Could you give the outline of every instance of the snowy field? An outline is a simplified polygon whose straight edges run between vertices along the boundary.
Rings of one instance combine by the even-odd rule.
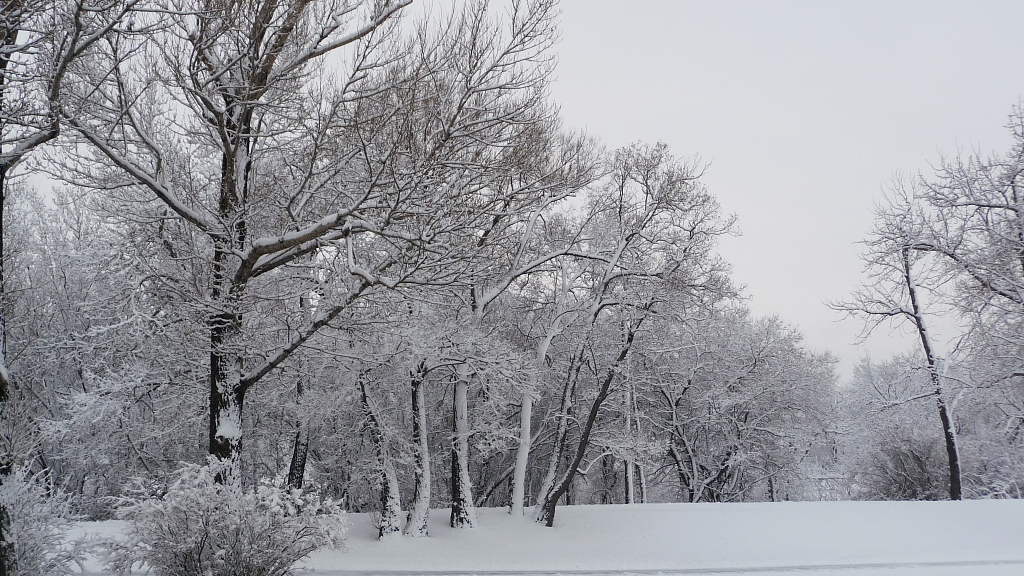
[[[955,576],[1024,576],[1024,501],[971,501],[967,502],[857,502],[571,506],[558,508],[557,527],[549,529],[523,519],[513,519],[500,509],[481,509],[479,529],[455,531],[447,527],[447,510],[433,510],[431,538],[420,539],[400,538],[377,542],[369,514],[352,514],[347,550],[320,550],[298,567],[301,575],[439,574],[460,575],[493,573],[512,574],[757,574],[761,576]],[[77,535],[115,536],[126,527],[119,522],[82,523]],[[88,569],[102,575],[98,564]]]

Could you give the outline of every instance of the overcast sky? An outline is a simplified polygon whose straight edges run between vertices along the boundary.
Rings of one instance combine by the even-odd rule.
[[[877,358],[913,345],[910,333],[879,334],[865,345],[854,345],[862,324],[827,309],[826,302],[845,297],[860,281],[859,241],[871,228],[872,209],[893,177],[923,170],[942,155],[974,150],[1000,151],[1010,143],[1004,127],[1010,108],[1024,96],[1024,33],[1024,1],[988,2],[651,1],[563,0],[558,76],[553,92],[569,128],[583,129],[615,146],[635,140],[666,141],[679,155],[698,155],[712,164],[705,180],[727,210],[738,215],[742,237],[726,240],[722,249],[758,314],[777,314],[801,328],[811,348],[833,351],[840,358],[843,375],[866,352]]]

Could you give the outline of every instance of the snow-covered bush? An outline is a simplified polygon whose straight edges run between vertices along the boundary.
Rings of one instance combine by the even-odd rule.
[[[335,501],[322,499],[315,491],[290,489],[280,480],[274,482],[264,481],[249,489],[228,475],[228,470],[223,464],[213,461],[205,466],[188,465],[180,469],[175,480],[162,495],[154,495],[151,490],[139,489],[137,495],[125,499],[118,515],[132,522],[129,541],[113,545],[110,566],[118,574],[131,574],[134,568],[143,568],[161,576],[275,576],[289,574],[293,565],[317,548],[338,546],[342,543],[345,531],[345,516]],[[214,481],[219,474],[228,477],[222,484]]]
[[[10,522],[10,536],[13,544],[15,576],[53,576],[71,574],[73,568],[82,558],[86,551],[84,544],[65,540],[72,518],[70,496],[59,487],[48,483],[44,473],[33,473],[26,467],[22,467],[5,479],[0,487],[0,502],[9,514]]]
[[[868,460],[866,470],[858,478],[859,498],[875,500],[942,500],[948,496],[948,479],[942,446],[939,438],[929,438],[922,435],[907,434],[888,445],[881,445],[876,453]]]

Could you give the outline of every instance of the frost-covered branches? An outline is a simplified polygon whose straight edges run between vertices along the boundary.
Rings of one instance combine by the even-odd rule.
[[[1021,208],[1022,136],[1020,110],[1014,110],[1009,125],[1014,144],[1009,152],[987,158],[976,154],[942,161],[931,174],[923,174],[910,183],[900,182],[892,190],[893,201],[876,215],[876,230],[867,243],[868,284],[851,302],[837,307],[867,317],[869,330],[888,319],[901,319],[913,326],[920,342],[921,365],[929,375],[932,386],[898,402],[934,397],[938,407],[950,470],[949,497],[961,497],[961,469],[957,433],[966,421],[951,414],[953,403],[972,410],[971,420],[988,421],[985,412],[1011,427],[1021,420],[1015,407],[1021,374],[1021,289],[1024,284],[1024,221]],[[929,329],[933,319],[945,317],[963,327],[955,340],[956,347],[946,355],[937,349],[940,343]],[[996,431],[991,437],[1001,444],[1018,442],[1015,435]],[[943,390],[952,383],[960,391],[955,399]],[[977,462],[985,458],[964,453],[965,458]]]

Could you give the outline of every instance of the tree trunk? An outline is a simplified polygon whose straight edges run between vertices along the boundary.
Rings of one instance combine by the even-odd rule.
[[[378,535],[380,539],[401,535],[402,514],[400,494],[400,490],[396,472],[390,458],[385,458],[381,463],[381,508]]]
[[[308,455],[309,439],[307,427],[304,423],[300,423],[299,428],[296,432],[293,447],[293,452],[290,463],[288,475],[288,486],[297,489],[302,488],[306,464]]]
[[[647,483],[645,473],[642,466],[636,463],[637,476],[639,483],[640,499],[640,503],[647,503],[648,499],[647,488]]]
[[[949,474],[949,496],[951,500],[962,500],[962,485],[960,464],[957,439],[955,429],[945,401],[941,375],[938,368],[938,361],[934,353],[926,327],[913,276],[908,248],[902,248],[902,260],[905,283],[911,303],[913,318],[927,363],[930,380],[933,387],[945,444]]]
[[[635,504],[635,490],[634,465],[632,461],[628,459],[623,460],[625,485],[624,490],[624,504]]]
[[[647,499],[647,492],[646,479],[642,467],[634,459],[628,459],[626,465],[629,472],[627,476],[628,491],[629,497],[627,503],[633,504],[637,502],[637,493],[639,493],[639,503],[645,503]],[[637,444],[641,433],[638,407],[634,382],[630,381],[628,385],[626,394],[627,406],[625,411],[627,434],[634,446],[634,455],[637,451]],[[626,360],[628,367],[628,356]]]
[[[609,454],[602,457],[601,467],[602,471],[602,489],[600,501],[601,504],[612,504],[615,500],[613,491],[617,484],[617,474],[615,470],[615,460],[613,456]]]
[[[16,569],[14,553],[14,544],[10,540],[10,518],[6,507],[0,505],[0,576],[14,576]],[[4,477],[8,474],[4,472]]]
[[[469,444],[468,383],[465,378],[460,377],[455,381],[454,398],[454,417],[451,462],[452,471],[451,478],[451,508],[450,525],[454,528],[472,528],[477,526],[476,512],[472,494],[472,486],[469,473]]]
[[[425,378],[424,363],[421,362],[411,379],[413,434],[413,443],[415,447],[415,482],[413,504],[409,512],[405,528],[405,535],[419,537],[429,536],[429,514],[431,498],[431,475],[425,395]]]
[[[949,471],[949,494],[951,500],[962,500],[962,485],[960,463],[957,438],[954,425],[945,401],[939,377],[937,373],[933,379],[936,387],[936,401],[943,432]]]
[[[635,467],[632,458],[627,457],[623,460],[625,485],[624,502],[627,504],[635,504]],[[626,405],[624,410],[627,439],[630,443],[635,445],[635,439],[632,420],[633,412],[632,385],[630,384],[627,388],[625,397]]]
[[[310,441],[307,417],[302,414],[302,397],[304,393],[303,377],[301,374],[296,383],[296,403],[298,411],[295,422],[296,430],[294,439],[292,456],[290,462],[287,481],[289,487],[297,489],[302,488],[306,466]]]
[[[298,489],[302,488],[308,454],[309,442],[309,438],[308,427],[304,419],[300,417],[298,422],[293,445],[293,451],[289,467],[287,483],[289,487]]]
[[[246,196],[248,180],[247,159],[249,131],[249,124],[243,119],[244,124],[231,126],[231,139],[237,146],[222,148],[219,189],[218,216],[226,226],[225,233],[215,239],[210,280],[210,294],[212,313],[208,322],[210,333],[210,350],[209,453],[221,461],[230,463],[229,474],[237,474],[242,434],[242,413],[245,390],[241,386],[243,352],[242,331],[243,327],[242,304],[246,290],[246,279],[238,277],[230,263],[235,261],[238,250],[243,248],[247,237],[247,227],[244,211],[239,207]],[[222,474],[218,474],[218,482],[225,480]]]
[[[685,502],[693,502],[693,493],[686,468],[683,459],[675,445],[670,443],[670,454],[675,464],[680,488],[680,492]]]
[[[360,374],[358,378],[362,405],[366,419],[366,425],[375,450],[379,476],[381,509],[378,524],[378,537],[383,538],[400,534],[402,529],[401,522],[402,513],[399,484],[381,424],[368,399],[364,375]]]
[[[5,164],[0,166],[0,409],[7,400],[12,384],[6,360],[6,325],[5,321],[7,313],[5,263],[4,220],[6,205],[6,185],[9,166]],[[0,47],[7,48],[15,43],[18,35],[17,22],[7,21],[0,28]],[[7,68],[12,57],[4,50],[0,50],[0,106],[4,103],[4,90],[6,86]],[[5,8],[13,9],[16,4],[5,4]],[[5,541],[0,538],[0,550]],[[3,146],[0,142],[0,153],[3,153]],[[0,474],[0,485],[4,477]],[[0,561],[0,571],[4,564]]]
[[[526,475],[531,444],[532,408],[533,400],[531,395],[532,391],[527,391],[522,395],[520,415],[520,432],[512,480],[510,512],[512,516],[521,516],[524,512],[525,489]]]
[[[557,332],[552,328],[545,337],[538,343],[535,356],[535,370],[531,376],[531,390],[527,390],[522,396],[520,419],[519,443],[517,449],[515,465],[512,479],[511,502],[510,513],[514,516],[520,516],[524,514],[526,477],[530,452],[532,447],[532,417],[533,399],[532,395],[539,383],[541,371],[545,368],[548,349],[552,340]]]
[[[288,485],[293,488],[301,488],[303,484],[310,442],[308,421],[303,412],[302,407],[303,397],[305,389],[302,356],[300,355],[297,362],[299,369],[299,375],[296,382],[296,403],[297,409],[296,432],[293,444],[293,451],[288,474]],[[313,322],[315,311],[313,303],[313,295],[312,291],[305,291],[298,299],[299,308],[306,322]],[[315,264],[313,254],[309,259],[311,265]]]
[[[241,318],[239,314],[223,313],[215,316],[210,322],[211,342],[209,385],[210,389],[209,404],[209,453],[220,460],[231,463],[232,474],[237,472],[237,461],[240,453],[242,433],[242,414],[244,399],[244,393],[239,386],[241,375],[241,359],[238,352],[238,343],[241,327]],[[218,481],[226,480],[218,474]]]
[[[542,504],[554,487],[558,469],[567,439],[569,415],[571,408],[575,384],[582,366],[581,356],[583,352],[581,348],[572,358],[563,388],[558,417],[558,421],[553,441],[552,452],[549,459],[547,469],[538,492],[538,499]],[[542,506],[537,512],[536,521],[541,522],[545,510]]]
[[[608,368],[602,380],[597,395],[592,403],[584,425],[577,443],[575,453],[569,466],[555,487],[546,494],[541,505],[541,511],[538,521],[549,527],[553,527],[555,512],[558,500],[570,487],[585,455],[597,417],[603,404],[610,394],[610,388],[613,381],[619,372],[619,368],[628,355],[637,332],[643,321],[642,316],[636,323],[627,330],[625,341],[616,358]],[[652,303],[641,308],[645,312],[649,310]]]
[[[208,321],[210,336],[209,387],[209,453],[216,458],[229,464],[228,474],[237,474],[242,434],[242,412],[245,392],[241,385],[243,352],[242,331],[243,327],[242,304],[246,286],[245,281],[235,277],[228,263],[234,261],[237,250],[244,245],[246,234],[245,220],[238,210],[238,204],[243,195],[239,193],[233,169],[235,156],[226,150],[221,154],[220,195],[218,209],[220,218],[230,227],[227,233],[215,240],[210,281],[210,294],[212,313]],[[224,474],[218,473],[217,482],[225,481]]]
[[[3,298],[0,296],[0,407],[7,401],[10,391],[13,387],[6,359],[7,352],[6,325],[5,307],[2,302]],[[2,272],[0,269],[0,283],[3,283]],[[0,242],[0,250],[2,250],[2,242]],[[0,234],[2,234],[2,227],[0,227]],[[0,211],[0,217],[2,217],[2,211]]]
[[[6,326],[5,322],[6,302],[6,296],[4,270],[4,261],[3,222],[6,200],[6,167],[0,165],[0,415],[2,415],[12,387],[6,361]],[[10,516],[5,506],[0,505],[0,576],[6,576],[13,575],[15,571],[13,542],[10,541]],[[0,488],[13,470],[14,461],[13,456],[0,447]],[[3,64],[3,69],[6,70],[6,60]]]

